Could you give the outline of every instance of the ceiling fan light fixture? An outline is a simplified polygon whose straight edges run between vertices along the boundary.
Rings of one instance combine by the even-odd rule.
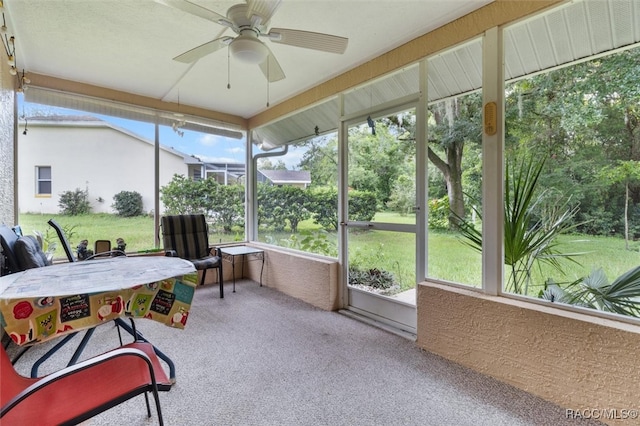
[[[235,38],[229,46],[232,55],[236,58],[244,62],[254,64],[260,64],[266,59],[269,54],[268,48],[260,41],[259,41],[255,35],[245,33]]]

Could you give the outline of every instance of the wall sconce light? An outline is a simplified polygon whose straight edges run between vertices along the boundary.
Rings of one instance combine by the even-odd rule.
[[[17,75],[18,77],[18,85],[17,92],[21,93],[27,90],[28,88],[28,84],[31,83],[30,79],[26,77],[24,69],[20,75],[20,73],[12,74],[13,75]]]
[[[7,35],[8,29],[6,25],[6,20],[4,11],[2,11],[2,24],[0,27],[0,37],[7,56],[7,62],[10,67],[9,72],[10,75],[18,77],[17,92],[23,92],[27,87],[26,85],[30,83],[30,81],[25,75],[25,71],[23,70],[21,76],[18,69],[16,58],[15,37]],[[0,0],[0,11],[4,8],[3,0]]]

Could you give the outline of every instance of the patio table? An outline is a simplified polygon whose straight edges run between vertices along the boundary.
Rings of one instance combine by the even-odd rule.
[[[229,261],[232,265],[233,281],[233,292],[235,293],[236,276],[235,273],[235,261],[236,257],[241,256],[243,260],[243,268],[248,255],[262,261],[260,276],[260,286],[262,286],[262,275],[264,267],[265,255],[263,250],[253,247],[241,245],[243,246],[237,246],[221,247],[220,250],[223,260]]]
[[[19,345],[29,345],[46,341],[66,335],[65,339],[47,354],[45,359],[79,331],[88,330],[70,364],[74,364],[96,326],[114,320],[137,339],[142,338],[140,334],[123,321],[122,317],[145,318],[160,322],[172,328],[184,328],[186,323],[195,289],[195,282],[185,279],[195,273],[195,269],[191,263],[183,259],[157,256],[118,257],[79,262],[57,264],[41,268],[36,268],[0,277],[0,322],[11,339]],[[159,356],[169,363],[171,371],[171,380],[176,379],[172,361],[155,348]],[[32,376],[37,375],[37,363],[32,370]]]

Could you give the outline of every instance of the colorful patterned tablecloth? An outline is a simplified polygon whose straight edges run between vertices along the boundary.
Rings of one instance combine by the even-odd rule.
[[[191,262],[178,258],[156,256],[140,257],[118,257],[71,263],[63,263],[41,268],[30,269],[22,272],[0,277],[0,323],[15,343],[24,345],[46,341],[61,335],[87,329],[122,316],[151,319],[176,328],[185,328],[195,289],[195,269]]]

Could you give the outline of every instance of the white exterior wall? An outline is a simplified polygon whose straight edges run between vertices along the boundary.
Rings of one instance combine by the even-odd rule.
[[[14,154],[15,112],[14,108],[15,96],[14,87],[15,77],[10,75],[5,49],[0,49],[0,166],[0,222],[12,226],[17,223],[15,218],[14,201],[15,197],[14,178]]]
[[[27,135],[23,135],[24,123],[20,123],[18,146],[18,199],[20,212],[53,214],[61,212],[58,204],[60,194],[66,191],[73,191],[79,188],[83,190],[88,189],[92,212],[115,213],[111,206],[114,202],[113,196],[121,191],[136,191],[142,195],[144,212],[150,212],[154,205],[154,144],[111,127],[107,124],[66,126],[58,125],[40,125],[29,123]],[[188,176],[188,167],[183,157],[161,148],[160,153],[160,186],[167,184],[175,173]],[[51,166],[52,182],[52,196],[40,196],[36,194],[36,166]]]

